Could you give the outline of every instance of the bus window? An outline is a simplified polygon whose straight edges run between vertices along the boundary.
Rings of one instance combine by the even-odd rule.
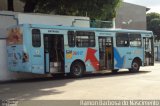
[[[141,47],[142,45],[141,39],[141,35],[139,34],[129,34],[130,46],[133,47]]]
[[[75,47],[75,35],[74,31],[68,31],[68,43],[69,47]]]
[[[117,33],[116,36],[116,43],[117,47],[128,47],[129,46],[129,42],[128,33]]]
[[[87,32],[81,31],[77,31],[76,34],[77,34],[76,37],[76,43],[77,47],[95,47],[95,33],[93,32]]]
[[[32,43],[33,47],[40,47],[41,45],[41,41],[40,30],[38,29],[32,29]]]

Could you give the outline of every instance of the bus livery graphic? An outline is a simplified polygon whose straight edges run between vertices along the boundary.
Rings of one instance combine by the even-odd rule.
[[[94,69],[98,71],[99,69],[99,62],[96,57],[95,54],[95,53],[98,51],[91,48],[88,48],[87,51],[85,62],[89,60],[90,60],[91,64],[94,68]]]
[[[122,68],[124,63],[125,56],[121,57],[119,53],[115,47],[114,49],[114,53],[115,53],[114,57],[117,63],[117,64],[114,66],[118,68]]]
[[[22,31],[18,28],[14,28],[9,31],[8,32],[7,43],[8,45],[17,44],[22,44],[23,40],[22,39]]]

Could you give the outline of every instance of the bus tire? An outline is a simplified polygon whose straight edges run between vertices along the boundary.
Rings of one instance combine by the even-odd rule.
[[[112,72],[114,74],[115,74],[120,70],[118,69],[113,69]]]
[[[81,62],[78,61],[74,62],[71,66],[70,72],[71,76],[72,77],[77,78],[82,77],[83,74],[85,69],[84,64]]]
[[[133,73],[134,72],[139,72],[140,65],[139,61],[135,60],[132,62],[131,68],[128,70]]]

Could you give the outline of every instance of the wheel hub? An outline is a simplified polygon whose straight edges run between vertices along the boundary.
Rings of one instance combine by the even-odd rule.
[[[134,69],[138,69],[138,64],[137,63],[133,63],[133,67]]]
[[[74,71],[75,75],[79,75],[81,71],[81,68],[79,66],[75,66],[74,69]]]

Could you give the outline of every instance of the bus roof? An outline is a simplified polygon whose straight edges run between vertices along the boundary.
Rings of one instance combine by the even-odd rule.
[[[113,28],[86,28],[88,27],[84,28],[86,27],[81,27],[67,26],[57,26],[49,25],[35,24],[22,24],[17,26],[24,26],[34,28],[50,29],[55,29],[70,30],[81,30],[85,31],[83,30],[88,31],[92,31],[103,32],[107,32],[105,31],[110,32],[133,32],[138,33],[136,32],[141,33],[152,33],[153,35],[152,31],[142,30],[133,30],[127,29]]]

